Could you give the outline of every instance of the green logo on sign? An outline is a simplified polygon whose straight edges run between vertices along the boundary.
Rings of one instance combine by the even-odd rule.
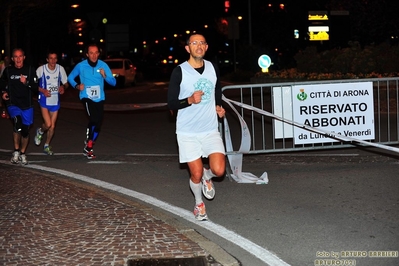
[[[300,89],[300,93],[297,94],[297,99],[301,101],[305,101],[307,99],[307,95],[304,91],[304,89]]]

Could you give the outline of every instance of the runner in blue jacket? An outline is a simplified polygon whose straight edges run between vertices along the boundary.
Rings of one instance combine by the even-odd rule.
[[[85,108],[89,117],[89,121],[86,133],[86,139],[83,154],[89,159],[95,158],[93,151],[93,146],[99,134],[103,118],[105,97],[104,84],[105,80],[109,85],[114,86],[116,85],[116,80],[113,76],[109,66],[104,61],[99,60],[100,52],[98,47],[95,43],[88,46],[86,55],[87,59],[77,64],[69,75],[68,77],[68,81],[72,87],[80,90],[79,97]],[[79,77],[78,81],[75,79]]]

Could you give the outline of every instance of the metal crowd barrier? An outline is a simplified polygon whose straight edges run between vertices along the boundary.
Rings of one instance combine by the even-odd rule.
[[[240,153],[240,146],[243,139],[243,135],[250,134],[250,148],[243,153],[250,154],[273,153],[284,152],[318,150],[323,149],[345,148],[354,147],[355,143],[346,140],[319,143],[295,144],[292,134],[293,129],[296,125],[292,123],[287,123],[292,117],[292,113],[284,111],[284,109],[289,109],[293,103],[291,97],[286,97],[290,92],[294,86],[300,86],[315,85],[324,86],[328,84],[334,84],[368,82],[372,82],[374,113],[374,138],[366,141],[370,143],[376,143],[386,145],[392,145],[399,144],[399,77],[393,78],[383,78],[321,81],[293,82],[236,85],[226,86],[222,88],[225,103],[226,115],[226,120],[228,121],[230,138],[232,143],[232,149],[227,151],[227,155],[232,154]],[[247,128],[243,130],[242,122],[237,115],[238,112],[245,123]],[[278,119],[274,117],[278,108]],[[233,107],[237,110],[229,110]],[[234,102],[245,105],[234,104]]]

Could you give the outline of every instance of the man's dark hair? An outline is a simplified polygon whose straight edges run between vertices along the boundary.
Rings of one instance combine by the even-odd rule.
[[[13,57],[15,52],[17,51],[21,51],[24,56],[25,56],[25,53],[23,49],[21,48],[15,48],[13,49],[11,55],[12,53],[12,57]]]
[[[58,52],[57,52],[54,50],[48,50],[46,54],[46,58],[48,58],[50,54],[56,54],[58,58]]]
[[[101,53],[101,50],[98,44],[94,43],[91,43],[87,45],[85,50],[85,54],[87,54],[89,49],[87,48],[92,47],[97,47],[100,53]]]
[[[189,45],[190,40],[191,36],[197,35],[201,35],[202,36],[206,39],[204,34],[203,34],[200,32],[193,32],[189,34],[188,35],[186,39],[186,45]]]

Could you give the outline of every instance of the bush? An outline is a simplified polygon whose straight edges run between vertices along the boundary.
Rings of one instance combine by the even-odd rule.
[[[298,52],[295,56],[297,67],[293,69],[289,69],[277,71],[271,71],[267,73],[258,72],[252,80],[258,82],[277,82],[303,80],[349,79],[363,78],[392,77],[399,75],[399,46],[394,46],[384,43],[377,45],[371,45],[363,48],[356,42],[352,42],[347,48],[327,50],[329,51],[318,52],[316,48],[312,46],[308,47],[302,51]]]
[[[335,72],[346,73],[362,74],[374,72],[384,73],[399,72],[399,46],[394,46],[384,43],[377,45],[371,45],[363,48],[356,42],[350,42],[349,47],[340,49],[334,49],[321,52],[317,52],[315,47],[308,47],[294,56],[297,63],[297,68],[299,72],[331,73]]]

